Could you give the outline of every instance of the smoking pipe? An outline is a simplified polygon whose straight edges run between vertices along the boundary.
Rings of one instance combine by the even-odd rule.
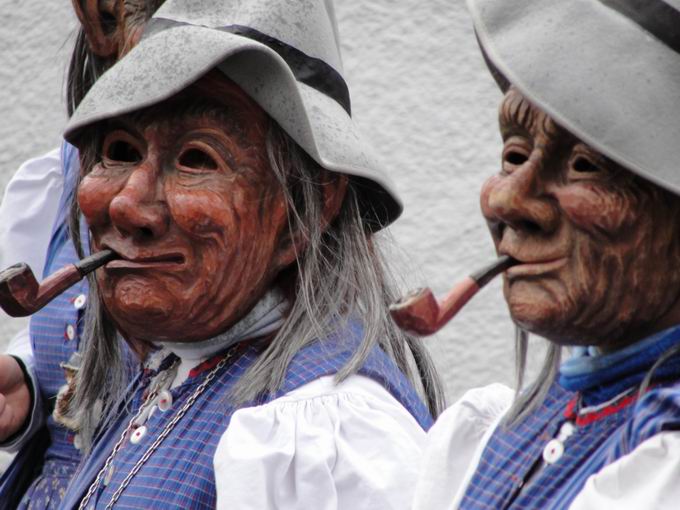
[[[102,250],[93,255],[83,259],[75,264],[70,264],[60,269],[48,277],[39,285],[30,267],[24,263],[18,263],[0,272],[0,307],[9,315],[13,317],[21,317],[31,315],[42,308],[57,296],[79,281],[88,274],[110,261],[115,259],[119,256],[110,250]]]
[[[417,289],[390,306],[390,314],[399,328],[405,331],[418,336],[427,336],[435,333],[454,317],[463,306],[483,287],[496,276],[511,267],[520,262],[508,256],[502,256],[493,263],[472,274],[456,284],[439,304],[429,288]]]

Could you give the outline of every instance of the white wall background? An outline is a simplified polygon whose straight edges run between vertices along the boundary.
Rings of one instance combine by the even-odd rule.
[[[481,59],[463,0],[336,0],[346,71],[351,90],[355,117],[373,142],[401,190],[406,208],[404,215],[391,230],[400,248],[393,254],[412,286],[431,285],[436,292],[445,292],[453,282],[494,258],[492,246],[479,210],[478,193],[483,180],[498,169],[501,142],[496,129],[496,112],[500,96]],[[65,106],[62,96],[66,66],[76,26],[70,0],[1,0],[0,15],[3,21],[0,33],[0,186],[2,190],[20,163],[57,145],[65,118]],[[498,281],[481,293],[438,337],[426,340],[444,377],[450,401],[466,389],[494,381],[512,382],[513,330],[502,299]],[[2,315],[0,319],[0,347],[22,323]]]

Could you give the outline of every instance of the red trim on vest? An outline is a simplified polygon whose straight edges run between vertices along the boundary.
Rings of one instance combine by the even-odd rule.
[[[235,344],[225,352],[224,351],[206,360],[192,369],[188,374],[188,378],[194,377],[204,372],[213,368],[226,356],[233,350],[234,350],[233,356],[237,356],[246,350],[248,346],[263,344],[263,341],[267,343],[274,337],[275,333],[264,336],[246,340]]]
[[[191,378],[196,376],[215,367],[221,360],[233,352],[233,357],[239,356],[248,346],[251,341],[243,341],[235,344],[226,351],[221,352],[206,360],[189,371],[188,378]]]
[[[564,413],[565,419],[572,421],[578,426],[584,426],[596,422],[620,411],[626,408],[637,401],[640,396],[638,392],[634,393],[623,397],[619,400],[599,410],[577,416],[576,406],[579,399],[578,395],[573,398],[566,406]],[[652,385],[648,389],[657,385]]]
[[[578,395],[577,395],[570,400],[565,409],[564,413],[564,417],[568,420],[573,420],[576,416],[575,408],[577,403],[579,399]]]
[[[194,377],[204,372],[213,368],[225,357],[226,353],[221,353],[206,360],[192,369],[190,371],[188,377]]]
[[[627,396],[615,403],[597,411],[583,415],[577,416],[575,422],[577,426],[584,426],[597,421],[620,411],[637,401],[638,396],[637,392]]]

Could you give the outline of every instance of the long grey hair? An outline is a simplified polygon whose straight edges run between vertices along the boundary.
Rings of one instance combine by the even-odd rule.
[[[322,169],[279,127],[273,123],[267,137],[267,152],[271,168],[286,191],[289,209],[288,219],[291,232],[302,234],[306,242],[292,269],[294,283],[291,308],[280,330],[236,385],[229,399],[237,405],[274,392],[281,386],[288,366],[295,354],[306,345],[329,336],[343,321],[358,316],[364,325],[363,339],[351,358],[335,378],[340,381],[357,372],[374,346],[382,348],[422,393],[432,415],[436,417],[443,407],[443,391],[432,362],[421,341],[400,331],[389,318],[388,305],[397,298],[393,275],[388,268],[376,235],[370,234],[370,203],[365,193],[367,184],[350,178],[345,199],[336,220],[324,230],[322,220],[323,198],[319,178]],[[81,440],[85,448],[89,446],[101,412],[105,416],[121,398],[128,378],[122,344],[100,301],[94,276],[90,275],[90,290],[83,337],[83,363],[80,370],[71,414],[79,424]],[[82,176],[96,163],[98,149],[95,135],[81,150]],[[74,199],[71,212],[71,230],[77,239],[80,212]]]
[[[503,420],[503,425],[511,427],[521,421],[541,405],[558,374],[562,351],[561,346],[548,341],[544,360],[538,375],[534,380],[525,387],[529,346],[529,333],[516,325],[515,334],[515,384],[516,392],[514,401]]]

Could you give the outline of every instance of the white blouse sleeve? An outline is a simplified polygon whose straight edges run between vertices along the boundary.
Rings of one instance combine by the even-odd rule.
[[[19,168],[7,185],[0,207],[0,269],[19,262],[27,262],[39,281],[42,277],[46,254],[63,187],[63,174],[61,166],[60,149],[56,149],[43,156],[27,161]]]
[[[447,510],[457,508],[459,500],[476,468],[486,443],[514,399],[514,391],[501,384],[492,384],[485,387],[471,390],[442,414],[428,433],[426,446],[422,462],[422,468],[417,483],[413,506],[413,510]]]
[[[646,509],[663,510],[674,510],[680,508],[680,432],[662,432],[646,440],[631,452],[589,477],[583,489],[570,506],[570,510],[598,510],[603,509],[632,510]]]
[[[336,386],[333,377],[323,377],[265,405],[240,410],[235,413],[217,448],[214,461],[217,492],[217,508],[222,509],[309,509],[322,510],[345,509],[357,510],[408,509],[410,505],[426,434],[410,414],[380,384],[362,376],[354,375]]]

